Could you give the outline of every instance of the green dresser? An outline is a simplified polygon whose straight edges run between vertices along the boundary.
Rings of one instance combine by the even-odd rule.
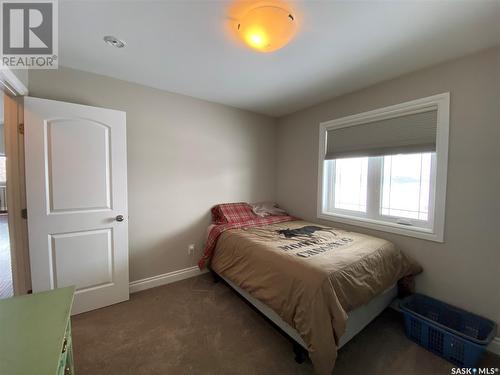
[[[74,374],[70,316],[74,292],[74,287],[68,287],[39,293],[0,300],[0,374],[17,375],[65,375]]]

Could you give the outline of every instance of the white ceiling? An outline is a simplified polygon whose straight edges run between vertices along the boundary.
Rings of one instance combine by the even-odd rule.
[[[228,31],[230,2],[225,0],[131,1],[75,1],[61,0],[60,5],[60,65],[97,73],[162,89],[274,116],[284,115],[336,96],[446,60],[464,55],[481,49],[500,44],[500,1],[322,1],[308,0],[292,2],[301,26],[296,38],[285,48],[269,54],[258,53],[241,45]],[[126,41],[128,46],[121,50],[110,47],[102,41],[103,35],[113,35]]]

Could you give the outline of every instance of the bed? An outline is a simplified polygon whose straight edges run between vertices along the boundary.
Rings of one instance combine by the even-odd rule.
[[[257,219],[243,202],[236,209],[234,204],[212,212],[215,226],[211,229],[204,256],[200,261],[200,268],[209,263],[210,269],[222,278],[237,292],[308,352],[316,372],[320,374],[332,374],[338,349],[348,341],[390,304],[396,294],[396,283],[401,279],[421,272],[420,266],[408,258],[391,243],[382,239],[307,222],[285,215]],[[229,212],[224,212],[224,208],[230,208]]]
[[[347,313],[348,317],[345,331],[339,340],[338,349],[342,347],[364,328],[376,317],[391,304],[392,301],[396,298],[398,291],[397,285],[395,284],[374,298],[366,304]],[[233,289],[272,322],[297,344],[307,352],[307,345],[297,331],[282,319],[277,313],[244,290],[239,287],[226,277],[216,274],[214,280],[222,279]],[[302,359],[297,359],[300,363]]]

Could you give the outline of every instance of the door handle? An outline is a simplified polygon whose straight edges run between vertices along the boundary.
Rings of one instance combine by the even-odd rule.
[[[115,219],[117,222],[121,222],[124,221],[124,216],[122,215],[117,215],[115,218]]]

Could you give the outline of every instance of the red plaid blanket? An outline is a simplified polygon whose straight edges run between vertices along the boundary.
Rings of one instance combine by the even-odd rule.
[[[212,256],[215,246],[220,235],[226,230],[249,227],[267,225],[282,222],[297,220],[297,219],[287,215],[276,215],[264,217],[260,217],[254,214],[250,206],[246,203],[236,203],[232,204],[224,204],[218,205],[212,208],[212,220],[215,225],[211,230],[208,236],[203,255],[198,264],[199,268],[203,269]]]
[[[242,202],[238,203],[232,203],[220,204],[213,207],[211,211],[212,215],[212,222],[217,225],[222,224],[237,222],[242,222],[255,219],[257,216],[252,210],[251,206],[247,203]]]

